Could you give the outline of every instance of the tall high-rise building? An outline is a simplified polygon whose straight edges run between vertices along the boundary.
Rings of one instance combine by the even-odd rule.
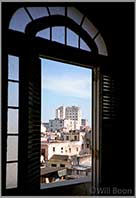
[[[56,120],[52,121],[54,126],[56,126],[56,124],[59,125],[58,122],[59,124],[60,120],[66,120],[64,122],[65,123],[67,123],[68,121],[69,125],[68,123],[69,127],[67,126],[66,128],[72,129],[73,130],[80,129],[81,124],[81,120],[82,116],[81,115],[81,111],[79,107],[75,106],[68,107],[60,106],[60,107],[56,109]],[[56,128],[56,129],[59,127],[53,127],[53,129]],[[61,121],[61,124],[62,122],[64,121]]]
[[[66,119],[75,120],[79,120],[77,121],[81,120],[81,112],[80,108],[76,106],[71,106],[73,107],[66,107],[65,113],[65,117]]]
[[[60,107],[56,109],[56,118],[59,119],[65,119],[65,107],[64,106],[60,106]]]

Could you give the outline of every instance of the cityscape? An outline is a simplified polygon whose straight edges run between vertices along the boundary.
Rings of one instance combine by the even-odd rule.
[[[82,110],[77,106],[60,106],[55,110],[55,118],[51,119],[47,122],[42,122],[41,125],[41,179],[41,183],[51,183],[59,181],[63,181],[71,179],[80,179],[86,177],[91,179],[91,169],[92,161],[91,148],[92,144],[91,139],[92,130],[88,124],[88,120],[82,117]]]

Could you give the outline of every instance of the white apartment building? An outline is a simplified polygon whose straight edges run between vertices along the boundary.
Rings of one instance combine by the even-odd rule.
[[[70,141],[65,142],[61,141],[61,143],[59,140],[58,142],[42,143],[41,146],[41,151],[44,155],[46,160],[48,160],[54,155],[69,155],[67,156],[79,155],[83,148],[82,143],[83,142],[78,141],[68,142]]]
[[[49,120],[49,129],[53,131],[60,129],[66,128],[68,130],[79,130],[81,126],[81,112],[80,108],[75,106],[69,107],[60,106],[60,107],[56,109],[56,118],[52,120]]]
[[[80,121],[80,126],[81,124],[81,112],[80,108],[76,106],[71,106],[73,107],[66,107],[65,114],[65,118],[67,119]]]
[[[56,109],[56,118],[60,119],[64,119],[77,120],[81,120],[81,111],[79,107],[77,106],[73,106],[69,107],[68,105],[68,107],[60,106],[60,107]]]

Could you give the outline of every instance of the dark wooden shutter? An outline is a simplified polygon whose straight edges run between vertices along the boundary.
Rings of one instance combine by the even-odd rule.
[[[103,117],[102,115],[103,120],[110,120],[111,123],[114,119],[118,118],[117,117],[117,112],[120,112],[118,111],[119,106],[119,102],[120,98],[119,95],[119,91],[120,87],[118,83],[111,74],[103,74],[102,77],[102,113]]]
[[[31,194],[31,195],[36,193],[40,188],[40,136],[41,114],[41,62],[39,58],[33,54],[28,53],[28,54],[21,57],[20,60],[20,96],[20,135],[19,146],[20,156],[19,163],[20,161],[19,168],[19,184],[21,190],[22,188],[24,194],[28,195]]]
[[[101,180],[102,186],[108,187],[109,186],[111,187],[114,183],[113,177],[115,169],[114,165],[115,155],[116,139],[118,135],[116,134],[119,121],[120,113],[120,84],[116,76],[116,75],[104,68],[101,68],[101,99],[100,97],[101,103],[102,114],[101,117],[101,165]]]

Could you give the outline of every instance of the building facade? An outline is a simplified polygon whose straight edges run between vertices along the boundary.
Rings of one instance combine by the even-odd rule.
[[[60,106],[60,107],[56,109],[56,118],[59,119],[65,119],[65,107],[64,106]]]
[[[79,130],[81,126],[81,121],[82,115],[81,117],[81,112],[80,108],[76,106],[68,107],[60,106],[60,107],[56,109],[56,117],[55,119],[49,120],[49,130],[53,131],[58,130],[65,128],[68,130]]]
[[[82,149],[82,142],[78,141],[68,142],[69,141],[65,142],[61,141],[55,141],[57,142],[43,143],[41,145],[41,149],[42,153],[44,153],[46,161],[47,160],[48,160],[54,155],[69,155],[67,156],[79,155]]]

